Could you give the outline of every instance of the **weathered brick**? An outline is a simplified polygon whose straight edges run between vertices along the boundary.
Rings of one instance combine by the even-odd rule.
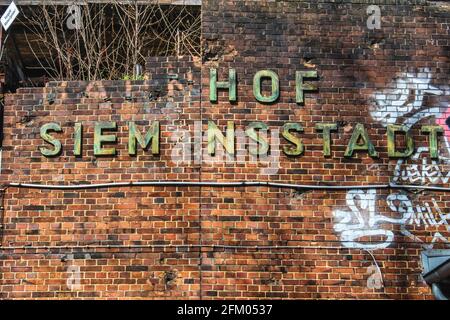
[[[49,82],[45,88],[23,88],[5,98],[5,121],[1,181],[50,184],[79,184],[163,180],[229,182],[254,181],[314,185],[358,185],[400,183],[448,185],[445,159],[439,163],[442,177],[429,160],[422,175],[407,175],[412,169],[422,170],[422,159],[408,167],[388,157],[384,114],[377,115],[375,102],[397,104],[395,123],[412,124],[421,111],[429,111],[410,130],[417,146],[427,146],[428,138],[419,132],[420,125],[440,124],[448,134],[447,122],[449,59],[449,13],[426,1],[266,1],[204,0],[202,8],[204,57],[148,57],[146,67],[150,81]],[[9,187],[5,190],[1,246],[25,247],[8,251],[0,247],[0,297],[5,299],[22,298],[137,298],[154,299],[221,298],[256,299],[273,298],[306,299],[431,299],[431,291],[420,279],[420,253],[427,244],[442,249],[450,241],[446,221],[438,212],[448,212],[449,202],[446,192],[407,193],[397,190],[354,191],[340,190],[294,190],[263,186],[255,187],[122,186],[69,191],[29,189]],[[268,161],[221,162],[175,163],[172,152],[181,138],[174,133],[194,133],[195,121],[200,121],[204,132],[209,120],[214,121],[223,133],[229,120],[241,131],[252,122],[265,122],[271,131],[278,130],[287,122],[301,122],[304,131],[298,134],[305,146],[303,155],[288,157],[280,150],[289,144],[281,138],[278,156]],[[154,155],[138,146],[136,156],[129,156],[127,124],[131,120],[143,131],[154,120],[161,124],[160,155]],[[275,103],[260,103],[255,100],[252,83],[254,74],[261,69],[275,70],[280,80],[280,96]],[[94,125],[96,121],[116,121],[117,156],[94,157]],[[364,124],[379,154],[379,158],[371,158],[363,151],[350,158],[343,156],[357,122]],[[229,103],[227,91],[219,90],[217,103],[209,102],[209,68],[217,68],[219,81],[227,80],[230,67],[237,71],[237,102]],[[60,123],[64,131],[56,135],[64,144],[61,156],[44,158],[38,149],[46,144],[39,137],[39,126],[50,122]],[[314,70],[318,71],[317,92],[306,92],[303,106],[295,102],[295,71]],[[331,133],[331,157],[323,157],[322,135],[315,131],[316,123],[337,123],[337,130]],[[380,5],[383,20],[381,30],[369,30],[366,24],[368,3]],[[382,271],[384,288],[373,289],[366,287],[374,263],[367,250],[371,250]],[[82,158],[74,156],[73,125],[79,121],[84,127]],[[339,227],[339,216],[352,213],[360,214],[364,226],[358,229],[364,237],[352,239],[351,227],[358,225],[357,215]],[[416,221],[393,223],[406,212],[414,212]],[[68,286],[68,279],[79,271],[80,287]],[[47,93],[56,93],[54,104],[47,103]],[[223,157],[223,150],[217,148],[215,159]],[[433,215],[421,218],[418,209]],[[269,95],[269,87],[263,83],[262,91]],[[177,74],[179,79],[169,79],[168,74]],[[437,112],[429,108],[437,106],[444,110]],[[443,236],[436,242],[438,232]]]

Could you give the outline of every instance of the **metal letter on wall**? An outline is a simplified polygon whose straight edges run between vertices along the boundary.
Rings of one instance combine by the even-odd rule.
[[[310,71],[297,71],[296,74],[296,101],[299,105],[304,103],[304,91],[312,91],[317,90],[317,88],[311,84],[307,84],[303,83],[304,78],[317,78],[317,72],[312,70]]]
[[[377,157],[378,153],[375,150],[374,146],[369,138],[367,131],[361,123],[356,124],[356,125],[344,155],[346,157],[352,157],[354,151],[367,151],[371,157]],[[363,143],[358,143],[361,139]]]
[[[282,136],[288,141],[294,144],[296,148],[293,148],[289,146],[285,146],[283,147],[283,151],[286,155],[293,156],[297,156],[302,154],[304,150],[304,146],[301,139],[294,135],[290,132],[291,130],[297,132],[303,132],[304,130],[301,124],[297,123],[285,123],[283,127]]]
[[[208,121],[208,130],[207,134],[208,138],[208,154],[213,155],[215,154],[216,144],[216,138],[219,143],[223,145],[225,149],[228,153],[233,155],[235,153],[234,142],[235,138],[234,127],[234,121],[227,121],[226,138],[222,133],[213,121]]]
[[[439,158],[438,145],[438,136],[437,138],[438,133],[443,133],[444,131],[442,127],[438,125],[430,125],[426,126],[422,126],[421,128],[421,132],[424,133],[428,133],[429,135],[429,147],[430,157],[433,159],[437,159]]]
[[[142,148],[145,150],[151,141],[151,150],[153,155],[158,155],[160,150],[159,146],[160,134],[160,130],[159,121],[154,121],[151,126],[149,130],[146,134],[144,139],[139,131],[136,127],[135,122],[128,122],[129,132],[129,136],[128,151],[130,155],[136,155],[137,152],[136,147],[136,140]]]
[[[103,142],[112,143],[116,142],[116,135],[103,135],[103,130],[116,130],[117,127],[115,122],[95,122],[94,139],[94,156],[101,156],[116,155],[116,148],[103,148],[102,146]]]
[[[405,158],[410,156],[414,151],[414,142],[411,136],[409,131],[406,126],[397,125],[389,124],[387,127],[387,136],[388,156],[396,158]],[[402,152],[396,150],[395,141],[395,137],[397,132],[401,132],[405,134],[406,144],[406,149]]]
[[[326,158],[327,157],[331,156],[331,131],[337,131],[337,124],[335,123],[320,123],[315,125],[315,127],[317,131],[322,131],[323,143],[323,154]]]
[[[248,127],[248,128],[245,132],[249,138],[253,140],[258,143],[259,147],[250,147],[249,149],[249,153],[253,155],[263,155],[268,153],[269,149],[269,143],[266,138],[260,136],[256,130],[256,129],[265,130],[267,133],[268,127],[265,123],[261,122],[251,122]]]
[[[76,124],[75,122],[74,139],[74,155],[77,156],[81,156],[82,154],[82,133],[83,135],[82,128],[82,124],[77,122]]]
[[[270,70],[259,70],[255,75],[253,81],[253,93],[256,99],[260,102],[267,103],[271,103],[275,101],[279,98],[280,91],[279,90],[279,80],[278,75],[274,72]],[[261,80],[268,77],[271,81],[271,89],[272,91],[270,96],[263,96],[261,92]]]
[[[237,84],[236,73],[235,69],[229,69],[229,77],[228,81],[217,81],[217,69],[210,69],[210,102],[217,102],[217,89],[228,89],[229,93],[229,101],[233,102],[237,100]]]
[[[62,148],[61,142],[49,134],[50,131],[58,132],[62,132],[62,130],[59,124],[53,123],[47,123],[49,124],[44,124],[40,129],[40,135],[43,140],[48,143],[54,146],[53,150],[48,149],[44,147],[40,147],[40,150],[41,154],[47,157],[57,156],[61,152]]]

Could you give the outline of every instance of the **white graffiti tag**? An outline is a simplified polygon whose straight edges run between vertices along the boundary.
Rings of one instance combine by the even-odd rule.
[[[385,89],[374,93],[372,98],[374,102],[370,114],[375,121],[379,122],[384,126],[391,124],[397,123],[400,118],[408,114],[421,108],[423,104],[425,94],[438,95],[445,95],[449,94],[448,88],[441,89],[431,84],[432,74],[429,68],[420,68],[417,73],[406,73],[397,78]],[[438,116],[440,113],[440,109],[435,107],[428,110],[419,111],[416,116],[412,116],[407,119],[404,124],[409,127],[422,118],[432,115]]]
[[[407,226],[416,226],[440,228],[442,225],[444,231],[450,231],[450,226],[448,222],[450,219],[450,214],[444,214],[439,207],[435,199],[433,197],[430,202],[425,202],[421,205],[414,205],[406,194],[391,194],[387,196],[386,202],[390,209],[400,217],[394,218],[381,215],[377,213],[376,204],[376,189],[370,189],[365,192],[364,190],[352,190],[347,193],[346,202],[350,211],[346,210],[336,210],[332,213],[336,221],[334,228],[336,232],[341,233],[340,238],[344,246],[351,248],[374,249],[379,249],[388,247],[394,239],[394,233],[390,230],[380,227],[381,224],[396,224],[400,225],[400,232],[404,235],[416,242],[423,242],[425,248],[430,248],[437,240],[448,244],[450,241],[437,230],[434,234],[430,244],[425,243],[422,239],[412,234],[407,228]],[[362,242],[363,237],[381,237],[385,239],[372,242]]]
[[[395,223],[400,224],[405,223],[408,217],[405,216],[400,219],[390,218],[376,213],[376,189],[370,189],[366,191],[357,189],[359,190],[352,190],[347,193],[346,200],[347,205],[350,210],[334,210],[333,215],[337,222],[334,227],[336,232],[341,233],[340,238],[344,246],[351,248],[380,249],[388,247],[393,240],[394,236],[392,231],[381,228],[378,224],[385,223]],[[385,239],[377,242],[361,242],[357,240],[365,237],[381,237]]]
[[[400,233],[416,242],[424,243],[423,247],[427,249],[431,249],[436,241],[440,241],[449,245],[450,242],[448,238],[444,237],[440,231],[434,232],[432,240],[428,244],[406,228],[408,225],[420,227],[434,227],[450,233],[450,227],[449,223],[450,218],[450,214],[444,214],[433,197],[430,202],[424,202],[420,205],[413,205],[412,201],[405,195],[395,194],[390,194],[386,200],[388,205],[392,211],[400,213],[407,218],[406,223],[401,225]]]
[[[430,161],[425,157],[419,157],[423,154],[428,154],[428,147],[419,147],[414,155],[409,160],[399,159],[394,170],[394,175],[392,181],[396,183],[404,182],[412,184],[426,185],[429,184],[445,184],[449,182],[450,177],[449,158],[441,154],[439,161],[432,160]],[[406,163],[410,161],[413,163]]]
[[[372,93],[370,114],[373,119],[385,127],[390,124],[401,124],[409,129],[424,119],[434,118],[435,123],[441,126],[444,131],[443,144],[439,151],[439,160],[434,160],[426,157],[429,153],[428,147],[419,146],[413,156],[408,159],[399,159],[395,167],[391,181],[396,184],[405,183],[419,186],[431,184],[446,184],[450,182],[450,169],[446,166],[450,165],[450,103],[446,97],[450,95],[450,88],[446,83],[432,84],[433,76],[430,68],[420,68],[413,71],[409,70],[395,78],[384,89]],[[339,233],[344,246],[355,248],[376,249],[388,247],[394,238],[393,228],[387,224],[399,224],[400,233],[416,242],[421,242],[424,247],[430,248],[437,240],[450,245],[450,239],[443,236],[442,232],[448,233],[450,229],[448,223],[450,214],[444,214],[439,207],[435,199],[414,204],[407,195],[394,193],[387,196],[385,200],[391,212],[396,218],[387,217],[377,213],[376,204],[376,190],[352,190],[347,193],[347,205],[350,210],[337,210],[333,213],[336,220],[335,229]],[[424,237],[413,233],[421,229],[433,228],[432,232]],[[426,94],[432,97],[426,100]],[[366,242],[362,241],[365,236]]]

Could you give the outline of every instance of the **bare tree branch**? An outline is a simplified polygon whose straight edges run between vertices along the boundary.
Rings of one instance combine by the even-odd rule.
[[[52,80],[96,80],[107,79],[136,78],[135,69],[136,64],[145,65],[145,57],[152,56],[183,55],[193,55],[198,56],[200,52],[200,30],[201,20],[198,8],[183,6],[171,6],[154,3],[143,5],[137,1],[124,1],[111,0],[111,3],[92,3],[76,1],[81,13],[80,24],[74,30],[70,30],[67,25],[67,19],[72,18],[67,11],[68,6],[57,5],[52,0],[43,5],[30,7],[30,13],[24,15],[21,21],[27,30],[25,37],[33,55],[41,67],[45,68]]]

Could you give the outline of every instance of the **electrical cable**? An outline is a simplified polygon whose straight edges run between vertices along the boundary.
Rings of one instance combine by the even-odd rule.
[[[128,182],[114,182],[93,184],[51,185],[47,184],[25,183],[19,183],[13,182],[2,185],[4,187],[10,187],[47,190],[69,190],[90,189],[137,186],[159,186],[168,187],[172,186],[201,187],[269,187],[282,188],[301,190],[341,190],[364,189],[390,189],[425,190],[446,192],[450,191],[450,188],[444,187],[413,185],[400,185],[391,183],[387,184],[367,185],[319,185],[306,185],[256,181],[217,182],[209,181],[132,181]]]

